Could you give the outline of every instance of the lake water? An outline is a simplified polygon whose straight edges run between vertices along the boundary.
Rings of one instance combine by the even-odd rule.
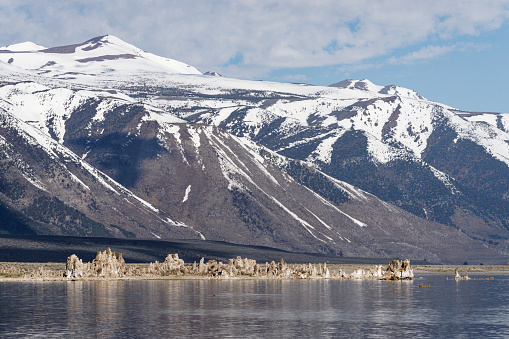
[[[0,338],[52,337],[83,338],[193,337],[202,338],[299,338],[359,337],[376,338],[394,337],[399,338],[427,337],[464,338],[509,337],[509,275],[496,275],[494,280],[450,281],[444,275],[424,274],[421,280],[394,282],[357,280],[298,280],[288,281],[266,280],[176,280],[45,282],[0,282]],[[430,288],[419,288],[419,284],[431,284]]]

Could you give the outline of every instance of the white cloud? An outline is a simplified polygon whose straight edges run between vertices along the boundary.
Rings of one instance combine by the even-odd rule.
[[[457,44],[441,46],[430,45],[423,47],[416,51],[407,54],[401,57],[391,57],[388,61],[389,64],[411,64],[415,62],[423,61],[433,59],[446,54],[450,53],[454,51],[459,51],[463,52],[471,50],[479,51],[490,47],[486,44],[462,43]]]
[[[424,47],[417,51],[412,52],[402,57],[397,58],[393,57],[389,59],[389,63],[396,64],[402,63],[407,64],[412,63],[416,61],[432,59],[437,57],[451,52],[457,49],[457,47],[453,45],[447,46],[428,46]]]
[[[291,74],[283,76],[285,77],[282,78],[287,82],[304,83],[309,80],[308,76],[307,76],[304,74]]]
[[[451,40],[463,36],[473,36],[502,27],[509,20],[509,0],[415,0],[359,0],[355,1],[335,0],[304,1],[232,0],[143,1],[139,0],[80,1],[44,0],[3,0],[0,6],[0,46],[28,40],[47,46],[77,43],[102,34],[113,34],[130,43],[157,54],[189,63],[203,71],[214,70],[229,76],[259,77],[275,69],[287,67],[293,68],[356,64],[364,63],[375,57],[386,56],[398,49],[429,42],[429,46],[392,62],[410,62],[435,57],[461,47]],[[243,55],[240,64],[225,65],[237,55]]]

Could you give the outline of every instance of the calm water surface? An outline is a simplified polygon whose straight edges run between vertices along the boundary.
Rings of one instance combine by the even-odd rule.
[[[87,338],[187,337],[212,338],[243,338],[366,337],[373,338],[396,337],[470,338],[493,337],[509,337],[509,276],[497,275],[494,280],[448,281],[445,275],[428,274],[421,280],[397,282],[345,280],[310,280],[288,281],[258,280],[180,280],[65,282],[0,282],[0,338],[50,337]],[[431,288],[418,288],[422,284],[431,284]]]

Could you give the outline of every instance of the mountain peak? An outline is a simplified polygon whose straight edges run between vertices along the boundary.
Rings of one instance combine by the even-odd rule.
[[[8,46],[0,47],[0,50],[5,50],[14,52],[35,51],[46,49],[46,47],[37,44],[29,41],[28,41],[20,43],[12,44]]]
[[[222,75],[214,71],[208,71],[202,74],[204,74],[204,75],[216,77],[222,77]]]
[[[101,75],[111,79],[115,77],[121,79],[127,75],[140,74],[190,74],[201,75],[202,73],[190,65],[171,59],[158,56],[144,51],[132,45],[113,35],[102,35],[81,43],[47,48],[29,42],[9,46],[0,53],[0,60],[11,65],[30,71],[34,71],[38,74],[47,77],[62,77],[69,78],[69,73],[75,78],[100,79]]]
[[[393,96],[395,95],[414,99],[425,100],[425,98],[415,91],[405,88],[399,86],[393,85],[382,86],[376,85],[367,79],[357,80],[347,79],[340,82],[333,84],[329,85],[329,87],[343,88],[346,89],[360,90],[373,93],[389,95]]]
[[[70,54],[82,52],[89,52],[101,48],[100,53],[111,53],[116,54],[120,52],[132,52],[137,49],[134,45],[129,44],[117,37],[112,35],[103,35],[88,40],[82,43],[67,45],[53,47],[41,50],[42,52],[47,53]]]
[[[377,86],[367,79],[359,80],[347,79],[340,82],[330,85],[328,86],[331,87],[350,89],[355,89],[377,93],[379,93],[383,86]]]
[[[509,243],[509,184],[509,115],[468,115],[420,98],[416,92],[397,86],[379,86],[368,80],[347,79],[329,88],[282,83],[241,80],[224,77],[179,75],[200,73],[189,65],[151,54],[108,34],[75,44],[34,51],[0,51],[0,213],[17,223],[0,223],[0,233],[27,231],[45,234],[158,238],[202,238],[305,252],[336,253],[348,256],[407,257],[454,261],[490,260],[507,262]]]
[[[132,45],[113,35],[103,35],[88,40],[84,42],[82,50],[92,50],[100,47],[106,45],[111,45],[126,49],[133,50],[138,49]]]
[[[92,38],[84,42],[87,43],[97,43],[103,41],[107,41],[108,39],[108,37],[114,37],[114,36],[106,34],[107,35],[103,35]]]

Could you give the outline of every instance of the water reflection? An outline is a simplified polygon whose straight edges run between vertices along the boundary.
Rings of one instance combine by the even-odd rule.
[[[83,305],[79,296],[87,293],[82,286],[69,290],[68,302],[78,301],[78,304],[71,304],[69,314],[76,310],[76,319],[83,319],[85,314],[94,314],[94,319],[84,326],[89,327],[106,328],[100,334],[105,336],[123,333],[134,335],[162,335],[170,333],[201,336],[244,336],[251,333],[253,337],[265,333],[277,333],[281,335],[324,336],[334,336],[343,330],[361,334],[366,328],[358,324],[369,323],[369,328],[381,327],[385,324],[395,324],[407,322],[404,316],[412,314],[414,283],[409,282],[349,281],[274,281],[268,280],[254,281],[218,281],[199,280],[189,281],[105,282],[84,283],[90,293],[88,306]],[[135,295],[143,296],[125,303],[124,295]],[[71,320],[68,328],[73,329],[80,324]],[[128,316],[129,322],[122,322],[123,316]]]
[[[0,283],[0,337],[28,337],[42,334],[46,337],[198,337],[202,338],[215,337],[336,337],[340,335],[368,337],[407,336],[433,337],[471,335],[509,334],[509,295],[506,287],[509,277],[501,276],[493,281],[465,281],[458,283],[446,281],[444,276],[430,275],[425,282],[432,284],[431,288],[418,288],[418,282],[395,282],[350,280],[344,281],[327,280],[303,281],[251,280],[186,280],[120,281],[99,281],[44,283]]]
[[[125,282],[119,281],[101,281],[87,282],[80,281],[66,283],[67,326],[71,333],[79,333],[82,328],[96,328],[95,334],[100,337],[110,337],[123,332],[130,324],[130,314],[132,310],[136,309],[137,299],[127,294]]]

